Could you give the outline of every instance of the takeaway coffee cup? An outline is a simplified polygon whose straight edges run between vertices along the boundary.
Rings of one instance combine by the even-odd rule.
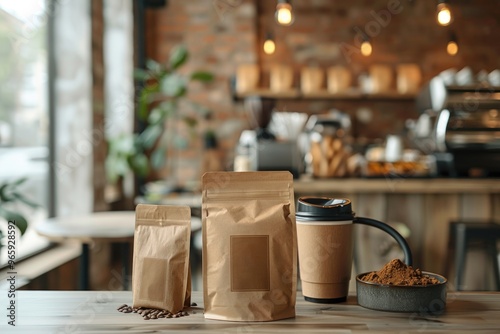
[[[355,216],[349,199],[339,199],[323,197],[302,197],[298,199],[296,216],[299,264],[303,295],[307,301],[321,303],[333,303],[345,301],[348,293],[353,255],[353,224],[363,224],[378,228],[391,235],[398,243],[403,250],[406,264],[411,266],[412,262],[411,251],[406,241],[398,232],[388,225],[377,220]]]

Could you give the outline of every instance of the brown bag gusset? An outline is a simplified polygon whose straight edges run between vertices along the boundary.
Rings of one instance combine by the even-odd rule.
[[[191,229],[191,215],[189,206],[145,205],[140,203],[136,209],[136,218],[134,240],[133,273],[132,279],[133,287],[133,306],[163,309],[175,313],[181,311],[184,306],[189,306],[191,293],[191,289],[189,261]]]
[[[211,319],[234,321],[269,321],[295,317],[297,257],[293,178],[289,172],[212,172],[204,174],[202,185],[203,263],[203,278],[205,317]]]

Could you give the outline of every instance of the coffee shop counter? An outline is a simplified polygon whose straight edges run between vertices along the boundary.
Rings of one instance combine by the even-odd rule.
[[[464,219],[475,221],[494,220],[500,222],[500,179],[464,178],[459,179],[449,178],[407,178],[395,176],[384,178],[345,178],[317,179],[306,177],[294,180],[295,198],[302,196],[327,196],[349,198],[357,215],[377,219],[395,226],[405,226],[406,235],[414,256],[414,264],[424,270],[439,273],[446,276],[451,272],[450,261],[447,249],[449,221]],[[388,252],[387,237],[368,227],[355,226],[357,259],[356,268],[358,273],[379,269],[394,256],[394,252]],[[485,289],[484,272],[492,269],[482,254],[469,254],[468,264],[465,275],[465,282],[469,289]],[[189,205],[195,214],[199,214],[201,206],[201,195],[198,193],[164,197],[154,200],[141,197],[136,199],[136,203],[152,203],[174,205]]]
[[[396,226],[405,226],[408,239],[414,255],[414,263],[425,270],[447,275],[449,260],[447,252],[449,222],[458,219],[465,219],[477,222],[488,220],[500,221],[500,179],[475,179],[471,178],[453,179],[386,177],[388,178],[324,179],[302,178],[294,182],[296,198],[303,196],[330,196],[350,198],[356,215],[380,220]],[[380,268],[387,261],[379,253],[384,253],[382,236],[368,227],[358,226],[356,230],[359,270],[363,272]],[[471,289],[484,289],[484,272],[489,269],[481,255],[468,254],[477,258],[469,260],[465,279]],[[474,281],[480,281],[476,287]]]
[[[445,312],[440,315],[434,315],[426,309],[413,313],[395,313],[370,310],[357,305],[356,296],[349,296],[347,302],[336,304],[316,304],[304,301],[301,296],[297,296],[296,318],[263,323],[247,322],[227,322],[203,319],[202,292],[194,292],[192,301],[199,305],[185,310],[190,314],[180,318],[145,320],[136,313],[121,313],[116,310],[122,304],[132,304],[132,293],[128,291],[110,292],[106,291],[17,291],[15,302],[15,327],[8,324],[9,318],[4,315],[0,328],[2,333],[154,333],[178,332],[235,333],[306,333],[357,332],[380,331],[386,333],[468,333],[479,330],[484,333],[497,333],[500,326],[500,293],[485,293],[471,292],[449,293]],[[5,312],[6,308],[2,302],[2,308]]]

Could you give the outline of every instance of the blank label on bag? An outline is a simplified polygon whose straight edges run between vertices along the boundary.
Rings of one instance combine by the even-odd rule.
[[[158,284],[158,282],[167,282],[167,270],[168,262],[164,259],[146,257],[143,259],[142,270],[140,274],[141,278],[139,288],[139,296],[143,299],[147,299],[153,301],[164,302],[166,295],[166,284]]]
[[[269,235],[258,236],[240,235],[236,236],[234,235],[230,237],[230,249],[231,291],[235,292],[254,291],[270,291],[270,286],[269,250]]]

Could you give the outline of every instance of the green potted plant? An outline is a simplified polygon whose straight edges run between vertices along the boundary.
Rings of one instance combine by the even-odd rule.
[[[11,206],[17,203],[21,203],[30,207],[35,208],[39,206],[27,198],[20,192],[19,188],[28,178],[22,178],[17,180],[0,184],[0,223],[5,224],[9,224],[9,222],[15,222],[15,226],[19,229],[20,234],[23,235],[28,227],[28,221],[23,215],[13,210]],[[0,229],[0,248],[2,247],[3,235]],[[8,226],[6,230],[10,230]]]
[[[213,74],[206,71],[197,71],[187,74],[179,71],[189,58],[189,54],[186,48],[181,45],[173,48],[167,63],[159,63],[153,60],[147,60],[146,69],[136,69],[134,75],[136,80],[140,81],[143,85],[138,97],[137,109],[136,111],[138,120],[144,125],[142,132],[122,135],[109,140],[108,153],[106,161],[106,168],[108,179],[111,183],[115,183],[130,172],[134,173],[137,178],[147,179],[152,170],[159,170],[165,166],[169,144],[169,140],[175,133],[167,137],[166,128],[167,119],[171,118],[173,122],[181,119],[191,128],[195,127],[198,119],[187,115],[182,116],[180,112],[180,101],[188,103],[196,110],[201,113],[207,113],[206,109],[199,105],[188,100],[186,96],[190,81],[196,81],[207,83],[213,80]],[[175,126],[170,129],[175,132]]]

